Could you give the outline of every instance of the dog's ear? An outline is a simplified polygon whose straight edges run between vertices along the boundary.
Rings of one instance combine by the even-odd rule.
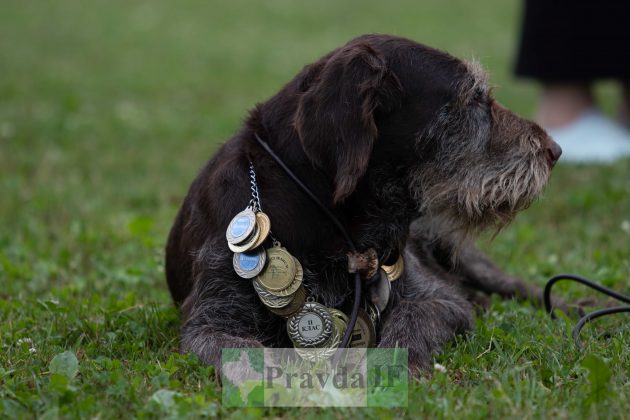
[[[334,204],[341,202],[354,191],[358,182],[366,171],[374,143],[378,135],[377,127],[374,119],[374,112],[379,107],[390,108],[399,95],[400,85],[394,74],[389,71],[384,58],[367,44],[356,44],[341,48],[331,55],[300,100],[295,120],[295,127],[306,155],[318,166],[334,174],[335,189],[333,199]]]

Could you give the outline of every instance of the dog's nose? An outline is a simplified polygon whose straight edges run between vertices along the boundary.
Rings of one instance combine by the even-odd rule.
[[[551,139],[549,139],[546,149],[547,157],[550,167],[554,166],[562,154],[562,150],[560,146],[556,142]]]

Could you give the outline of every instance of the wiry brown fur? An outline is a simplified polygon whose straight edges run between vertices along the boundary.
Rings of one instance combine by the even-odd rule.
[[[504,297],[539,298],[540,290],[502,272],[460,234],[506,223],[539,195],[561,151],[542,129],[505,109],[491,97],[484,73],[477,64],[465,63],[445,53],[403,38],[384,35],[363,35],[307,66],[275,96],[254,108],[244,127],[215,154],[193,183],[172,228],[166,251],[166,271],[170,291],[183,312],[181,351],[194,352],[205,362],[219,365],[221,348],[252,346],[288,347],[285,320],[265,309],[249,281],[236,276],[224,234],[230,219],[247,205],[250,199],[248,168],[250,160],[256,169],[263,210],[270,216],[273,233],[304,267],[304,284],[309,294],[328,307],[346,308],[354,291],[346,268],[346,243],[334,226],[253,139],[257,132],[346,227],[360,251],[373,247],[383,263],[393,263],[401,252],[405,258],[405,273],[392,284],[392,301],[382,316],[379,347],[400,346],[409,348],[411,370],[417,372],[428,366],[433,354],[450,338],[473,327],[472,297],[476,291],[499,294]]]

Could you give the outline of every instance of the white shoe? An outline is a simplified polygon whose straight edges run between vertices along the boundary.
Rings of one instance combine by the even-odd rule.
[[[559,162],[572,163],[611,163],[618,159],[630,156],[630,132],[622,126],[607,118],[598,112],[592,110],[584,113],[578,120],[565,127],[546,130],[549,134],[561,147],[563,152]]]

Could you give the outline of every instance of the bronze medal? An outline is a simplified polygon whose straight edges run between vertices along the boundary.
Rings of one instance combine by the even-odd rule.
[[[392,282],[396,280],[403,274],[404,270],[404,260],[401,254],[395,264],[390,266],[382,265],[381,267],[387,275],[389,281]]]
[[[325,306],[315,302],[306,302],[300,312],[290,317],[287,323],[287,331],[290,338],[296,347],[317,347],[327,342],[333,334],[333,319],[329,310]]]
[[[252,278],[259,274],[264,267],[266,260],[266,252],[264,248],[261,247],[250,252],[239,253],[235,253],[233,257],[233,265],[236,272],[240,277],[248,279]]]
[[[365,348],[374,347],[376,340],[376,329],[373,321],[363,309],[359,309],[358,316],[351,337],[350,347],[355,348]]]
[[[289,305],[292,301],[294,297],[293,295],[288,296],[284,297],[279,297],[272,294],[267,290],[255,279],[254,279],[252,283],[260,299],[267,307],[272,308],[283,308]]]
[[[301,310],[305,302],[306,298],[306,293],[303,287],[299,287],[298,289],[292,297],[292,299],[288,305],[282,308],[277,308],[269,307],[269,310],[279,316],[288,317],[292,315]]]
[[[266,214],[261,211],[256,213],[256,224],[260,231],[259,236],[252,246],[252,249],[259,247],[266,240],[269,235],[271,227],[270,219]]]
[[[292,284],[296,275],[296,269],[295,258],[283,248],[279,247],[274,247],[267,250],[267,263],[263,271],[258,275],[257,279],[264,288],[271,292],[275,292],[284,290]],[[292,293],[288,293],[283,296],[285,296]]]
[[[235,245],[237,244],[241,244],[249,238],[256,226],[256,217],[254,211],[249,207],[248,207],[236,215],[229,224],[226,233],[226,238],[229,244]]]
[[[303,270],[302,266],[296,258],[294,258],[294,262],[296,267],[296,273],[292,282],[285,289],[278,291],[274,291],[270,290],[269,292],[274,295],[280,297],[287,296],[293,294],[301,286],[303,279]]]
[[[378,312],[383,312],[387,306],[390,298],[391,290],[391,284],[388,278],[386,273],[383,269],[379,269],[379,277],[378,281],[369,288],[369,294],[370,302],[380,311]]]

